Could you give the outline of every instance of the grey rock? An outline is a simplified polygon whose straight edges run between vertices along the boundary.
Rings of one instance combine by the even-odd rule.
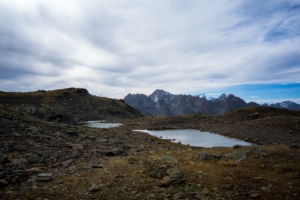
[[[176,185],[185,183],[185,182],[184,178],[183,180],[184,174],[181,170],[175,170],[168,176],[166,176],[161,180],[160,187],[169,187],[171,185]]]
[[[218,160],[220,159],[222,155],[218,154],[208,154],[204,152],[199,152],[197,156],[199,159],[204,160]]]
[[[68,159],[70,160],[67,160],[61,163],[64,167],[65,165],[65,167],[70,165],[74,160],[72,159]]]
[[[93,193],[100,192],[100,187],[95,184],[94,184],[88,189],[89,193]]]
[[[173,197],[175,200],[180,199],[185,199],[186,197],[186,195],[182,192],[178,192],[180,193],[176,193]]]
[[[39,181],[52,181],[53,179],[53,173],[46,172],[38,174],[38,176],[36,180]]]
[[[209,155],[204,152],[199,152],[197,156],[199,159],[204,160],[208,160],[209,159]]]
[[[53,173],[49,173],[45,172],[46,173],[42,173],[38,174],[38,177],[52,177],[53,175]]]
[[[265,186],[262,186],[261,191],[267,192],[270,191],[270,188]]]
[[[201,194],[206,195],[210,192],[209,191],[207,188],[204,188],[201,192]]]
[[[247,154],[243,151],[236,150],[231,153],[225,155],[226,158],[231,159],[238,161],[239,161],[243,160],[247,158]]]
[[[107,139],[102,139],[104,138],[96,140],[98,143],[107,143],[108,142]]]
[[[259,196],[259,194],[258,193],[254,193],[250,195],[250,198],[258,198]]]
[[[150,177],[155,178],[161,179],[166,176],[168,176],[168,174],[166,170],[166,168],[159,168],[155,170],[149,174]]]
[[[123,144],[122,140],[118,138],[111,138],[111,140],[110,138],[108,142],[111,144]]]
[[[13,168],[25,169],[28,164],[28,160],[23,158],[19,158],[21,159],[15,159],[9,164],[13,166]]]
[[[167,164],[172,165],[170,166],[177,165],[177,161],[178,162],[176,159],[169,156],[164,156],[163,159],[164,163]]]
[[[184,176],[185,175],[183,171],[179,170],[175,170],[171,172],[170,177],[172,179],[182,179]]]
[[[104,155],[109,156],[115,156],[122,155],[123,154],[123,150],[119,149],[120,148],[117,148],[113,149],[105,153],[107,154]]]

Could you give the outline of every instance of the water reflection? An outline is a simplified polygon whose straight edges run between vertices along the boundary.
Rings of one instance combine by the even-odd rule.
[[[85,121],[87,122],[82,122],[78,123],[79,125],[91,127],[100,128],[111,128],[123,125],[120,123],[106,123],[103,121]]]
[[[163,139],[169,139],[173,141],[174,142],[180,142],[183,144],[188,144],[192,146],[205,147],[214,147],[218,146],[227,147],[231,147],[235,145],[249,146],[252,144],[241,140],[230,138],[220,135],[208,132],[200,132],[199,130],[191,129],[181,129],[179,130],[134,130],[146,133],[147,133],[153,136],[160,137]]]

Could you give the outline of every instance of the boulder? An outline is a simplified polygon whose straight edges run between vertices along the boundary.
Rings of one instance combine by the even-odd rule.
[[[169,187],[171,185],[176,185],[185,183],[185,182],[184,178],[183,180],[184,174],[181,170],[174,170],[169,176],[165,176],[162,180],[159,186],[162,187]]]
[[[123,154],[123,150],[122,150],[118,148],[115,148],[105,153],[106,156],[115,156],[122,155]]]
[[[153,178],[161,179],[165,177],[166,176],[168,176],[168,174],[165,167],[160,167],[156,169],[152,172],[151,172],[149,176]]]
[[[163,160],[166,165],[172,166],[177,165],[178,161],[176,159],[169,156],[165,156],[164,155]]]

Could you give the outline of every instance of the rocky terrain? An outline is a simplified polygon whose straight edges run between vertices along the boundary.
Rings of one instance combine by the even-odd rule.
[[[6,105],[17,111],[23,111],[33,116],[43,119],[53,121],[72,123],[80,121],[85,121],[89,119],[96,119],[98,120],[102,119],[135,118],[141,116],[139,111],[129,106],[122,100],[117,100],[91,95],[86,89],[78,88],[68,88],[66,89],[62,89],[49,91],[39,90],[40,91],[22,93],[18,92],[0,92],[0,104]]]
[[[0,118],[0,199],[32,199],[36,200],[61,199],[227,199],[299,199],[300,193],[300,112],[268,107],[251,107],[237,110],[218,116],[201,115],[196,113],[178,116],[153,116],[143,117],[134,109],[119,100],[114,100],[92,96],[85,90],[73,88],[48,92],[42,91],[30,93],[1,93]],[[183,129],[190,128],[213,132],[231,137],[242,139],[254,143],[250,147],[236,146],[228,148],[223,147],[207,148],[195,147],[180,144],[150,136],[144,133],[132,131],[138,129]],[[96,119],[119,122],[124,125],[115,128],[105,129],[93,128],[76,125],[76,121]],[[55,112],[57,108],[62,109],[62,116]],[[39,111],[46,108],[47,112]],[[109,112],[115,109],[119,112]]]
[[[194,113],[198,113],[210,115],[219,115],[234,110],[254,106],[259,106],[259,104],[252,102],[247,103],[242,99],[232,94],[227,95],[223,94],[218,98],[208,98],[204,95],[198,95],[194,96],[190,95],[175,95],[165,91],[161,90],[155,90],[151,95],[147,96],[143,94],[129,94],[123,99],[127,104],[139,110],[143,115],[148,116],[164,115],[171,116]],[[300,105],[297,104],[291,101],[285,101],[285,102],[273,104],[262,104],[264,106],[289,109],[294,110],[300,110]]]

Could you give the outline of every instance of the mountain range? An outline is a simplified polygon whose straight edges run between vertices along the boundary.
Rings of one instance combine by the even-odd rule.
[[[185,114],[194,113],[198,113],[210,115],[219,115],[227,112],[233,110],[254,106],[268,106],[272,107],[289,109],[294,110],[300,110],[300,105],[295,103],[291,101],[285,101],[280,103],[272,104],[265,104],[261,105],[255,102],[251,102],[247,103],[242,99],[232,94],[223,94],[216,98],[208,98],[203,94],[194,96],[181,94],[177,95],[172,94],[163,90],[155,90],[152,94],[148,96],[144,94],[129,94],[123,99],[127,104],[135,108],[140,111],[140,113],[146,116],[159,115],[175,116]]]

